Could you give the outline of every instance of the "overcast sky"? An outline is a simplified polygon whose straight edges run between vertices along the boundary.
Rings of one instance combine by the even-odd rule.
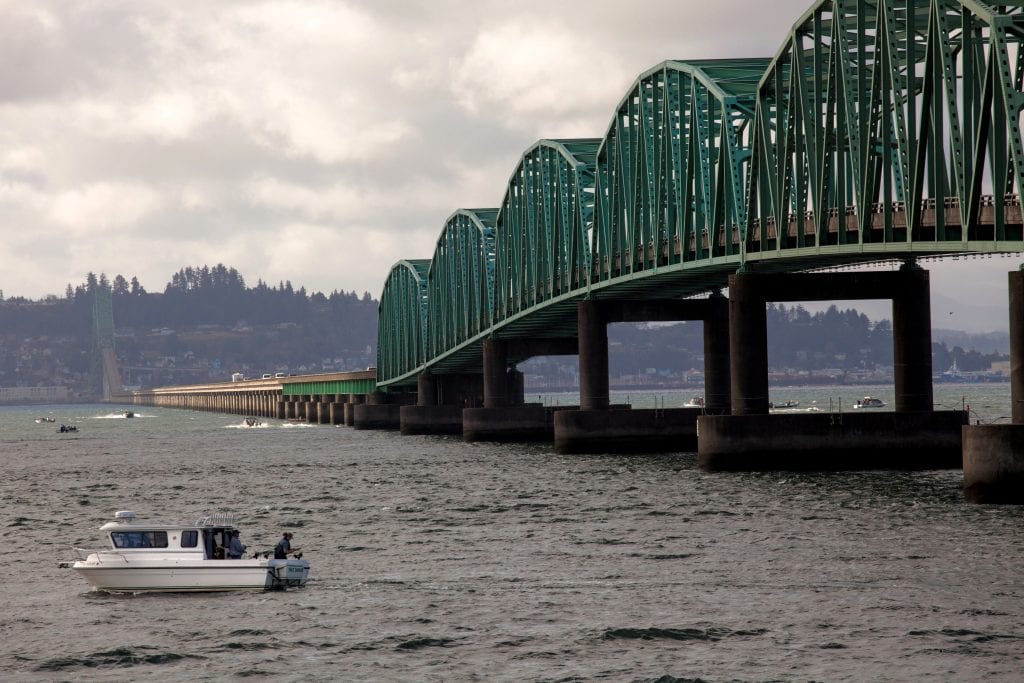
[[[311,291],[353,290],[379,296],[390,266],[402,258],[429,258],[446,218],[457,208],[498,206],[521,153],[540,138],[602,137],[617,103],[639,73],[666,59],[772,56],[811,0],[457,1],[409,2],[405,0],[293,1],[0,0],[0,289],[8,296],[43,297],[84,281],[87,272],[136,276],[149,291],[160,291],[182,266],[224,264],[238,269],[250,285],[288,280]],[[951,327],[1005,327],[1006,272],[1018,262],[994,259],[932,271],[938,306],[965,323],[987,309],[984,321]]]

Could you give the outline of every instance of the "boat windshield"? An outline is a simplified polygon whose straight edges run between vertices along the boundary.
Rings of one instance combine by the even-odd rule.
[[[168,540],[166,531],[113,531],[111,534],[111,539],[115,548],[164,548],[168,547]]]

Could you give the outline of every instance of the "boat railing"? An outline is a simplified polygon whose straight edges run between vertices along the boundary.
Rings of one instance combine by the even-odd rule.
[[[118,561],[126,563],[130,561],[121,549],[87,549],[72,547],[79,560],[86,561],[95,556],[96,561],[101,563],[105,560],[110,561]]]
[[[235,519],[232,513],[222,513],[215,513],[201,517],[197,523],[199,527],[235,527]]]

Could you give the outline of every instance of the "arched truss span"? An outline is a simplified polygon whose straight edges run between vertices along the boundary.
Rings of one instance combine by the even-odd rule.
[[[428,346],[431,357],[436,357],[454,348],[490,327],[492,322],[493,298],[495,226],[498,209],[463,209],[456,212],[449,217],[437,243],[428,274],[428,296],[430,304],[428,318]]]
[[[586,285],[590,268],[589,232],[592,225],[594,202],[594,167],[600,139],[541,140],[525,152],[510,178],[497,221],[496,242],[495,321],[503,320],[531,307]]]
[[[728,60],[668,61],[640,75],[619,105],[600,148],[597,161],[597,207],[593,237],[594,281],[606,281],[674,264],[698,264],[719,256],[738,256],[741,247],[735,235],[744,221],[745,189],[757,85],[770,59],[732,59]]]
[[[754,156],[748,200],[750,224],[746,247],[749,259],[773,259],[778,266],[798,270],[802,253],[816,265],[827,265],[828,253],[847,262],[859,250],[867,260],[933,253],[997,250],[996,242],[1022,240],[1019,199],[1024,173],[1020,113],[1024,98],[1024,53],[1020,48],[1024,27],[1022,7],[953,0],[823,0],[802,16],[761,80],[757,93]]]
[[[427,315],[428,310],[427,275],[430,265],[430,259],[400,261],[393,266],[385,283],[379,306],[377,358],[377,378],[392,379],[412,373],[427,360]]]

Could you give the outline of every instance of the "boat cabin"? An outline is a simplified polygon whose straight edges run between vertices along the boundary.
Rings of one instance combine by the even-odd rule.
[[[120,511],[115,514],[115,520],[102,526],[101,531],[107,532],[113,549],[118,550],[162,551],[169,553],[177,553],[202,554],[202,559],[225,559],[224,550],[229,545],[231,533],[236,529],[232,515],[214,515],[203,517],[192,527],[181,527],[153,524],[137,523],[133,511]]]

